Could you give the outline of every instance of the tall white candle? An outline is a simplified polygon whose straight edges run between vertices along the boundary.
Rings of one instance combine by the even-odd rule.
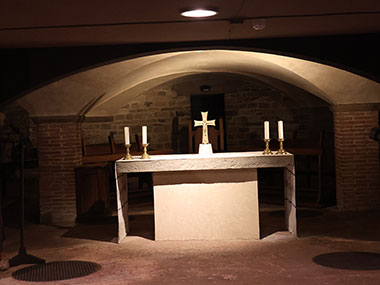
[[[283,123],[283,121],[278,121],[278,138],[280,139],[284,139]]]
[[[125,144],[128,145],[126,144],[130,144],[130,138],[129,131],[129,127],[124,127],[124,128]]]
[[[264,124],[264,139],[269,139],[270,137],[269,122],[270,121],[265,121]]]
[[[142,126],[142,144],[147,144],[147,126]]]

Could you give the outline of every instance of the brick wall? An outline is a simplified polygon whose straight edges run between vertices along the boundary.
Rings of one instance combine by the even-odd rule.
[[[75,173],[74,168],[81,164],[82,157],[81,148],[81,124],[72,122],[44,123],[40,122],[37,126],[37,135],[39,155],[40,189],[40,210],[41,222],[63,226],[68,226],[74,224],[76,213]]]
[[[335,137],[336,171],[337,197],[338,207],[343,210],[354,210],[376,208],[380,207],[380,188],[379,147],[379,143],[370,139],[368,135],[371,128],[377,126],[378,118],[378,111],[334,111]]]
[[[284,95],[273,90],[258,90],[230,93],[225,94],[226,129],[227,137],[227,147],[234,150],[242,147],[250,149],[260,147],[264,147],[263,138],[263,122],[267,120],[270,121],[270,126],[271,138],[278,138],[277,121],[282,120],[285,122],[284,127],[284,134],[287,139],[292,138],[293,134],[300,124],[294,120],[294,113],[284,102]]]
[[[150,148],[159,149],[168,149],[172,148],[172,130],[173,118],[178,117],[178,129],[187,127],[187,121],[190,117],[190,98],[180,95],[170,88],[158,88],[149,92],[145,93],[126,103],[114,117],[113,121],[109,122],[99,122],[83,123],[83,136],[85,137],[87,144],[107,143],[107,138],[110,132],[114,132],[116,143],[124,143],[124,138],[123,129],[125,125],[130,127],[131,140],[134,142],[133,134],[137,134],[141,137],[141,126],[148,125],[148,141],[150,144]]]
[[[236,91],[224,91],[227,141],[227,148],[235,150],[242,146],[246,149],[251,148],[263,147],[263,120],[271,120],[271,138],[277,138],[277,120],[283,120],[285,129],[286,145],[290,145],[296,131],[298,139],[314,139],[318,141],[319,131],[323,129],[332,132],[332,118],[328,106],[318,105],[314,107],[300,107],[285,94],[264,84],[253,81],[250,85],[246,84],[237,87]],[[178,125],[180,152],[187,152],[187,128],[190,117],[190,95],[179,88],[175,89],[171,87],[162,87],[149,91],[126,103],[114,117],[111,121],[97,122],[83,122],[83,135],[87,144],[107,143],[107,138],[110,132],[114,132],[116,143],[124,143],[123,126],[129,126],[132,135],[137,134],[141,135],[141,125],[148,125],[148,139],[150,143],[150,148],[161,149],[173,148],[173,119],[178,117]]]

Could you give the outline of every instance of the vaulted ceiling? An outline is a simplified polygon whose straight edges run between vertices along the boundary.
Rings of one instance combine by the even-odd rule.
[[[117,0],[109,1],[96,0],[66,1],[21,0],[11,1],[0,1],[0,48],[38,48],[38,54],[44,54],[44,47],[66,47],[143,44],[215,41],[227,43],[231,40],[244,39],[283,38],[372,33],[380,32],[380,1],[374,0],[348,1],[344,0],[324,0],[311,2],[302,0],[279,1],[275,0],[261,1],[237,0],[172,0],[138,1]],[[12,96],[28,87],[33,90],[17,101],[33,116],[56,116],[69,115],[106,116],[114,113],[127,101],[161,84],[174,84],[183,78],[198,74],[210,73],[217,74],[226,73],[255,78],[281,89],[285,86],[294,86],[318,97],[332,105],[343,104],[379,102],[379,84],[358,75],[330,66],[297,58],[266,53],[224,49],[224,44],[219,48],[197,50],[192,48],[174,52],[157,53],[136,57],[140,50],[133,51],[129,59],[107,64],[99,62],[97,67],[88,69],[90,64],[80,66],[88,70],[79,72],[73,68],[59,74],[59,80],[53,75],[45,76],[50,82],[36,80],[42,87],[28,86],[38,74],[50,73],[48,61],[51,57],[46,57],[40,69],[38,60],[22,68],[15,68],[13,81],[2,80],[7,90]],[[200,19],[191,19],[181,16],[179,11],[185,8],[211,7],[218,9],[219,14],[213,17]],[[25,87],[13,86],[20,73],[25,74],[23,80]],[[51,66],[56,66],[59,61],[65,69],[64,62],[55,60],[53,55]],[[32,61],[32,57],[26,56],[24,61]],[[74,56],[72,62],[81,60]],[[257,24],[261,25],[261,29],[257,29]],[[71,52],[68,48],[66,56]]]
[[[33,116],[50,116],[83,115],[89,117],[114,115],[130,100],[155,87],[168,82],[175,84],[176,80],[190,75],[206,73],[228,73],[242,75],[258,79],[279,88],[282,82],[306,91],[320,98],[333,105],[360,103],[379,103],[380,84],[349,72],[329,66],[309,61],[283,56],[255,52],[224,50],[204,50],[200,51],[174,52],[140,57],[106,65],[78,73],[67,77],[29,93],[17,101]]]

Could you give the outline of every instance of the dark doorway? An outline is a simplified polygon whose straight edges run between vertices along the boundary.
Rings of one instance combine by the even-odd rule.
[[[224,94],[208,94],[206,95],[191,95],[191,120],[202,120],[201,113],[208,111],[208,119],[212,120],[213,119],[223,118],[223,122],[225,122],[225,111],[224,98]],[[218,124],[218,120],[216,120],[216,128],[219,128]]]
[[[222,132],[218,134],[221,136],[217,138],[215,134],[209,133],[211,135],[210,140],[215,142],[216,149],[213,151],[226,151],[226,136],[227,138],[226,132],[225,111],[224,94],[209,94],[205,95],[204,94],[200,95],[191,95],[190,99],[191,101],[191,122],[194,122],[194,120],[202,120],[201,112],[208,112],[208,120],[215,120],[215,129]],[[193,132],[195,130],[194,125],[192,128]],[[191,139],[189,133],[189,139]],[[195,151],[197,152],[197,146]],[[223,144],[222,140],[223,138]]]

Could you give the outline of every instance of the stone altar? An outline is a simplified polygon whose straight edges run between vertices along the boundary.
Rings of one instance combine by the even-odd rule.
[[[285,190],[285,223],[289,232],[297,236],[296,220],[294,156],[290,154],[280,155],[264,155],[260,152],[245,152],[243,153],[218,153],[205,157],[195,154],[152,155],[150,159],[118,160],[115,164],[117,192],[117,203],[119,227],[118,232],[118,242],[122,241],[128,233],[128,202],[127,173],[148,172],[153,172],[155,222],[155,240],[217,239],[259,239],[259,221],[257,175],[257,168],[278,167],[284,167]]]

